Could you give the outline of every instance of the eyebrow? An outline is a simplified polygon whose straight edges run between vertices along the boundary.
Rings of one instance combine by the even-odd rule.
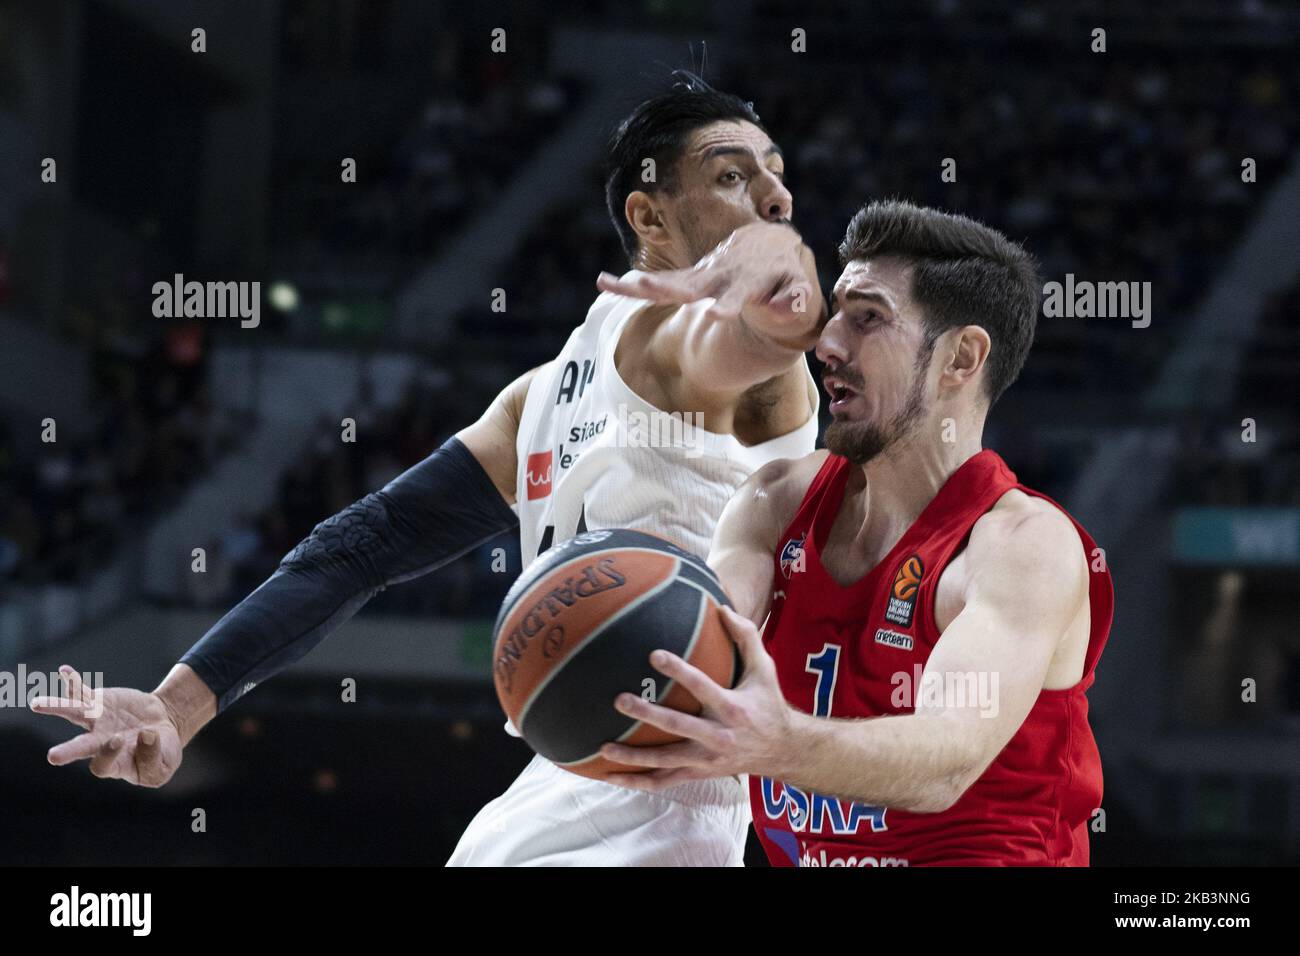
[[[842,295],[837,291],[832,291],[831,305],[836,308],[842,299],[861,300],[875,302],[892,311],[894,307],[892,302],[882,294],[851,288]]]
[[[753,152],[749,148],[735,145],[718,145],[705,150],[701,158],[702,163],[719,156],[730,155],[739,155],[752,156]],[[764,151],[763,158],[776,155],[784,159],[784,155],[779,146],[773,143]]]

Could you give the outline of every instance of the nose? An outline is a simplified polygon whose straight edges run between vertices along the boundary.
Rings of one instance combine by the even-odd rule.
[[[845,333],[845,324],[842,311],[832,316],[821,331],[814,351],[817,357],[823,364],[837,366],[845,364],[849,361],[849,351]]]
[[[760,214],[765,221],[776,221],[787,220],[792,217],[793,196],[780,178],[770,172],[764,172],[759,181],[765,186],[758,204]]]

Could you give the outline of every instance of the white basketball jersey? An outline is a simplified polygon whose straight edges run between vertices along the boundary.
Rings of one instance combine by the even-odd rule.
[[[799,458],[813,451],[818,428],[816,408],[795,431],[756,446],[746,447],[733,436],[707,432],[697,423],[659,411],[633,392],[616,371],[614,352],[628,320],[647,302],[601,293],[554,362],[531,382],[518,431],[517,511],[525,566],[540,553],[586,529],[627,528],[658,534],[706,558],[715,526],[728,499],[755,470],[775,458]],[[738,777],[684,783],[659,795],[662,799],[570,774],[536,757],[508,790],[473,819],[450,862],[453,866],[567,862],[591,865],[740,864],[749,817],[747,791]],[[704,309],[712,303],[707,300],[683,308]],[[555,849],[556,839],[568,850]]]
[[[518,431],[517,508],[524,566],[542,552],[586,529],[627,528],[661,535],[701,557],[707,557],[715,525],[729,498],[752,473],[771,459],[803,457],[814,450],[818,427],[816,407],[798,429],[758,445],[744,446],[735,436],[706,432],[691,415],[668,414],[647,403],[624,382],[615,367],[615,350],[628,320],[648,303],[603,292],[593,303],[583,324],[574,330],[557,359],[531,382]],[[713,300],[704,300],[682,308],[705,310]]]

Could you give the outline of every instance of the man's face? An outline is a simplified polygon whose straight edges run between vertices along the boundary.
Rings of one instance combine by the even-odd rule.
[[[694,264],[740,226],[764,220],[770,221],[789,220],[792,215],[792,196],[783,184],[784,161],[779,149],[759,127],[744,121],[717,121],[694,131],[676,167],[676,190],[656,194],[684,259]]]
[[[829,303],[831,316],[820,337],[815,353],[826,366],[823,376],[833,419],[824,436],[828,450],[861,465],[917,433],[928,413],[928,373],[933,347],[926,346],[920,308],[912,301],[910,271],[901,259],[890,257],[850,262],[836,283]]]

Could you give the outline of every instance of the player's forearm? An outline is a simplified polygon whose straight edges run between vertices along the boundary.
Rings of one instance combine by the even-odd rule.
[[[454,439],[384,487],[322,523],[283,560],[277,572],[227,614],[181,658],[216,696],[220,712],[257,684],[303,657],[360,609],[378,590],[436,569],[518,523],[485,471],[459,440]]]
[[[791,736],[785,781],[816,792],[874,806],[886,806],[916,812],[939,812],[953,805],[983,769],[985,762],[962,719],[953,714],[906,714],[860,720],[824,719],[800,713],[793,718],[795,731]]]
[[[320,540],[319,529],[301,543],[272,576],[216,623],[179,661],[192,669],[216,696],[220,712],[254,687],[305,656],[358,611],[382,586],[369,581],[352,562],[323,554],[294,557]]]

